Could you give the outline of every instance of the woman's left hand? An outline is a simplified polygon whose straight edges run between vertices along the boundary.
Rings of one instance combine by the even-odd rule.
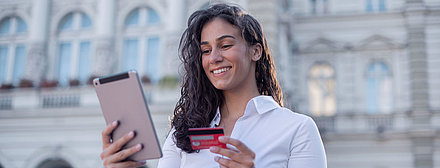
[[[239,150],[231,149],[226,149],[218,147],[212,146],[214,147],[210,147],[210,151],[214,153],[216,153],[227,157],[229,158],[224,158],[216,157],[215,160],[219,163],[221,168],[253,168],[254,166],[255,153],[250,149],[243,143],[241,141],[225,136],[221,136],[223,137],[219,137],[219,141],[225,144],[230,144],[237,148]]]

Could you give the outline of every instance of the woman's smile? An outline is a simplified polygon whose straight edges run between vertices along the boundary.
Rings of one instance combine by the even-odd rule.
[[[227,71],[231,70],[232,67],[230,66],[226,66],[228,67],[223,67],[217,68],[211,71],[214,75],[214,77],[219,77],[224,75],[228,72]]]

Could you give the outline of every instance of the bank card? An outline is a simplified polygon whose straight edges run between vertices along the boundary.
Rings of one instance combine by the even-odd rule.
[[[193,150],[207,149],[212,146],[217,146],[222,148],[226,148],[226,144],[219,142],[218,139],[220,136],[224,136],[224,132],[223,128],[219,127],[215,127],[217,128],[189,128],[188,133],[190,137],[190,140]]]

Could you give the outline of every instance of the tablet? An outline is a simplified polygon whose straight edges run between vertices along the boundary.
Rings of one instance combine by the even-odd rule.
[[[154,159],[162,157],[162,152],[160,146],[152,120],[138,75],[135,70],[130,70],[130,71],[94,79],[93,82],[101,107],[107,125],[118,119],[119,124],[112,134],[112,140],[115,141],[126,135],[131,131],[135,131],[136,136],[123,147],[123,149],[129,148],[139,143],[143,145],[143,149],[135,154],[126,159],[128,160],[141,161],[150,159]]]

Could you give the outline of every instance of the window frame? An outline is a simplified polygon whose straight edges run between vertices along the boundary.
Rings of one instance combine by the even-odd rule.
[[[337,85],[336,74],[336,70],[330,63],[323,61],[317,61],[308,69],[307,74],[307,83],[306,81],[307,88],[307,92],[309,95],[309,100],[308,98],[309,104],[309,109],[310,113],[314,116],[332,116],[336,114],[337,112]],[[326,101],[330,101],[326,103],[332,103],[331,101],[332,99],[333,101],[333,109],[325,109],[326,108],[324,107],[320,108],[320,109],[324,108],[323,110],[317,111],[315,111],[313,107],[315,107],[312,105],[316,103],[311,100],[314,98],[311,92],[313,88],[310,86],[313,84],[311,83],[320,78],[315,78],[312,74],[312,73],[316,68],[320,68],[320,66],[322,66],[329,69],[331,72],[330,76],[327,77],[328,80],[329,78],[332,85],[333,83],[333,87],[330,95],[332,98],[328,100],[325,99],[328,99],[322,96],[321,95],[322,100],[321,101],[325,103]],[[328,81],[327,79],[326,83],[326,85]]]
[[[91,75],[92,65],[94,61],[93,55],[95,51],[94,50],[93,36],[94,28],[94,23],[95,23],[88,13],[81,11],[70,11],[63,15],[60,20],[56,26],[55,52],[54,67],[54,79],[59,82],[63,77],[59,76],[60,70],[60,65],[58,64],[60,60],[60,47],[62,43],[71,43],[70,60],[70,66],[68,70],[69,74],[68,79],[69,82],[67,84],[63,84],[59,83],[59,86],[64,87],[71,86],[70,82],[77,79],[79,85],[84,85],[88,83],[88,78],[85,82],[80,79],[80,72],[79,68],[80,66],[81,43],[86,42],[90,42],[89,50],[90,50],[88,54],[90,59],[88,65],[89,75],[89,79]],[[62,26],[64,20],[68,15],[72,15],[72,28],[70,29],[62,30],[60,26]],[[85,15],[90,21],[90,26],[83,27],[82,23]]]
[[[162,34],[163,32],[162,28],[163,20],[159,12],[153,8],[149,6],[143,6],[134,8],[128,12],[124,19],[122,23],[123,29],[120,40],[119,44],[121,53],[120,59],[122,60],[118,65],[120,70],[127,70],[127,67],[125,66],[126,50],[126,41],[136,39],[138,42],[137,46],[138,52],[137,59],[138,61],[137,66],[129,69],[137,69],[140,76],[143,77],[148,77],[152,83],[158,83],[161,77],[161,70],[159,65],[156,71],[155,71],[157,75],[153,76],[149,75],[148,74],[146,66],[147,55],[148,51],[147,50],[148,40],[155,37],[159,38],[159,42],[157,64],[161,64],[161,56],[163,45],[163,38]],[[126,20],[137,9],[139,13],[138,24],[136,25],[128,25]],[[154,11],[158,17],[158,22],[153,24],[148,24],[148,14],[150,10]]]
[[[0,20],[0,24],[4,23],[6,19],[10,21],[9,32],[5,34],[0,34],[0,46],[3,46],[7,48],[6,61],[7,61],[5,69],[4,80],[0,81],[0,85],[7,85],[18,86],[21,80],[23,79],[26,66],[26,62],[23,63],[21,68],[23,72],[18,78],[20,79],[14,79],[15,70],[18,68],[15,65],[17,48],[20,46],[24,46],[24,57],[26,58],[28,54],[28,47],[27,43],[28,33],[28,25],[25,19],[20,16],[16,14],[12,14],[4,17]],[[26,27],[25,32],[18,32],[19,27],[18,26],[20,20]]]
[[[365,103],[366,113],[371,114],[388,114],[393,112],[394,110],[394,103],[393,99],[394,91],[392,85],[393,87],[393,79],[392,70],[390,66],[385,61],[381,60],[371,60],[367,65],[365,71],[365,75],[364,79],[365,85]],[[387,71],[382,72],[382,70],[379,75],[382,75],[379,77],[385,77],[385,79],[380,81],[377,81],[381,79],[376,79],[378,75],[378,70],[376,69],[372,70],[375,72],[369,72],[371,66],[376,66],[372,68],[383,68],[378,66],[383,66],[387,68]],[[370,79],[374,79],[375,83],[374,85],[376,89],[374,94],[370,95],[371,94],[369,89],[370,85],[370,83],[369,85]],[[380,92],[383,87],[388,87],[390,88],[389,92],[385,93]],[[387,101],[389,102],[384,104],[389,104],[389,106],[385,107],[381,107],[381,101]],[[372,103],[378,106],[376,107],[370,107],[370,100],[373,100],[377,102]],[[384,98],[380,95],[389,95],[388,100],[384,100]],[[389,83],[385,86],[380,87],[382,85],[384,81],[388,81]],[[381,111],[384,109],[389,109],[387,110]],[[369,97],[372,96],[372,98]]]

